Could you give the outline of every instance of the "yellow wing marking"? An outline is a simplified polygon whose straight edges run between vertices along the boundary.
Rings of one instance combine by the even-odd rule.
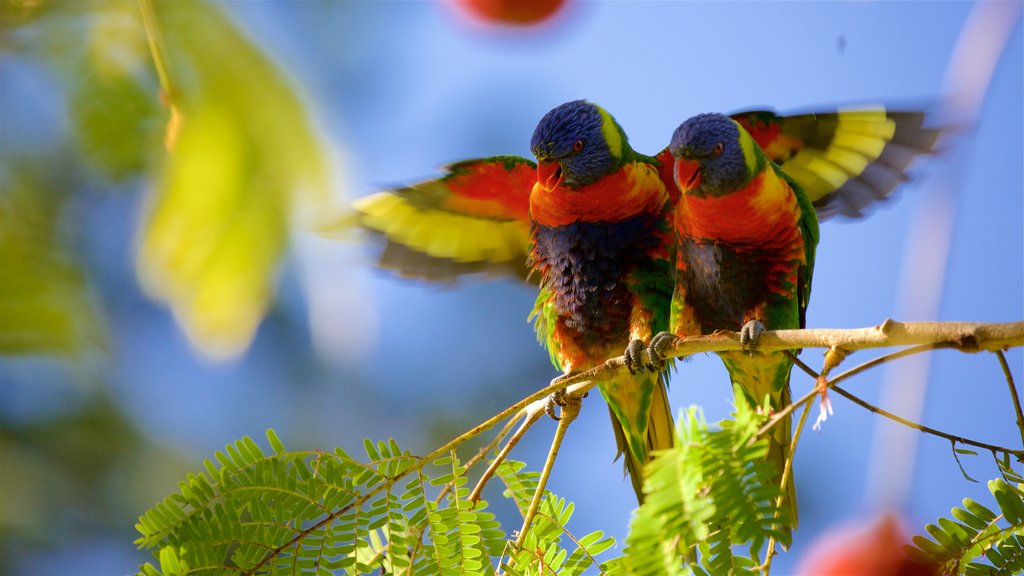
[[[847,181],[860,175],[870,164],[878,159],[895,134],[896,122],[886,115],[884,108],[870,109],[839,110],[835,134],[826,149],[805,148],[784,164],[784,170],[801,184],[812,200],[817,200],[841,188]]]
[[[431,256],[465,263],[474,262],[508,262],[524,255],[528,251],[529,232],[526,222],[512,221],[491,221],[437,210],[421,209],[411,205],[401,197],[391,192],[381,192],[357,200],[354,204],[355,209],[362,213],[362,222],[364,226],[384,234],[392,241]]]

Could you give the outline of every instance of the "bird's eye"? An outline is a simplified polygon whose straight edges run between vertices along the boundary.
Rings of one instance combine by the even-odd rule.
[[[584,141],[581,139],[577,139],[574,143],[573,148],[575,152],[579,152],[583,150],[584,146]]]
[[[721,142],[717,142],[719,143],[716,143],[713,149],[713,155],[715,156],[720,156],[724,149],[724,144]]]

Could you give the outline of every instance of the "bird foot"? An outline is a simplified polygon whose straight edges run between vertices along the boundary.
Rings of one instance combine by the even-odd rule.
[[[634,375],[646,369],[646,364],[643,360],[643,354],[646,346],[642,340],[638,339],[632,339],[629,343],[623,355],[624,356],[625,364],[630,373]]]
[[[651,343],[648,348],[651,364],[648,369],[659,372],[664,370],[667,358],[667,351],[674,347],[679,338],[673,333],[664,331],[657,334],[652,338]]]
[[[554,392],[548,396],[544,411],[551,418],[557,421],[561,419],[561,417],[559,413],[562,407],[567,405],[565,389],[561,389]]]
[[[580,396],[575,394],[571,396],[563,388],[556,391],[548,396],[545,404],[544,411],[549,417],[556,421],[561,420],[561,414],[562,410],[571,403],[579,404],[581,399],[589,396],[589,391]]]
[[[667,353],[675,344],[678,339],[672,332],[658,332],[650,341],[650,345],[644,344],[643,340],[634,338],[626,347],[626,353],[622,356],[626,357],[626,367],[629,368],[631,374],[637,374],[646,370],[652,372],[664,372],[667,361]]]
[[[761,333],[765,332],[765,327],[761,321],[756,319],[747,322],[742,327],[740,331],[740,341],[744,351],[752,355],[756,350],[758,345]]]
[[[628,345],[624,353],[625,364],[630,373],[635,375],[644,371],[661,372],[665,370],[665,358],[661,352],[666,348],[662,346],[660,351],[655,348],[654,338],[649,346],[639,339],[632,339]],[[662,333],[672,337],[674,339],[673,335],[666,333]]]

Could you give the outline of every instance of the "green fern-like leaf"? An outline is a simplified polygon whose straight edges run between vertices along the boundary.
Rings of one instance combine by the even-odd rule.
[[[615,545],[615,540],[597,531],[578,539],[566,528],[575,509],[572,503],[545,490],[536,518],[524,538],[521,548],[510,552],[502,568],[510,576],[544,575],[557,574],[567,576],[596,573],[602,571],[596,557]],[[515,461],[505,461],[498,467],[497,474],[506,486],[505,496],[513,499],[524,516],[538,484],[539,473],[524,471],[525,464]]]
[[[913,546],[908,546],[907,551],[918,560],[936,564],[940,574],[964,574],[972,576],[1007,576],[1024,573],[1024,487],[1011,485],[1001,478],[989,481],[988,486],[999,508],[998,514],[982,504],[969,499],[964,499],[962,508],[954,508],[951,512],[952,518],[940,518],[936,523],[926,525],[925,529],[930,538],[921,535],[913,537]]]
[[[646,497],[631,525],[623,568],[627,574],[750,574],[759,563],[760,550],[770,536],[787,545],[791,520],[786,506],[778,506],[781,489],[770,481],[775,475],[774,464],[766,461],[767,440],[753,440],[765,418],[741,401],[733,421],[724,420],[716,430],[710,430],[699,408],[691,407],[677,421],[678,442],[674,448],[661,454],[647,467],[644,489]]]
[[[153,549],[159,565],[145,564],[139,572],[147,576],[178,574],[354,574],[377,573],[400,574],[481,573],[492,570],[490,558],[500,555],[506,537],[483,501],[474,509],[467,500],[465,469],[453,454],[435,461],[436,468],[400,449],[394,441],[364,443],[365,463],[339,449],[334,452],[288,452],[273,430],[266,433],[273,453],[268,455],[249,437],[233,443],[205,463],[206,472],[188,475],[179,485],[180,492],[162,501],[140,517],[137,527],[141,535],[138,546]]]

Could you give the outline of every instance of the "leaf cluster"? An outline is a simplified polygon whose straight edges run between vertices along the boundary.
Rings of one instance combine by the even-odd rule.
[[[545,491],[538,514],[519,547],[509,545],[508,559],[500,567],[511,576],[542,574],[580,575],[598,565],[596,556],[614,546],[615,540],[599,530],[577,539],[566,528],[574,510],[574,504]],[[514,461],[505,461],[498,467],[497,474],[507,487],[504,495],[514,501],[521,514],[525,514],[538,485],[539,473],[524,471],[525,464]],[[566,539],[571,540],[575,549],[570,553],[562,543]]]
[[[494,572],[493,558],[502,558],[507,547],[505,534],[484,501],[475,505],[468,500],[466,468],[452,452],[429,463],[400,449],[395,442],[364,442],[365,463],[339,449],[332,452],[287,452],[273,431],[267,432],[273,454],[266,454],[251,438],[240,440],[205,462],[206,471],[189,475],[176,493],[143,514],[136,527],[142,536],[135,543],[154,550],[158,564],[144,564],[140,573],[148,576],[178,574],[360,574],[377,572],[391,574],[481,574]],[[565,531],[573,506],[548,494],[549,503],[528,540],[531,546],[552,550],[550,558],[537,559],[527,554],[509,558],[510,574],[551,573],[535,566],[564,567],[577,575],[596,564],[592,557],[614,544],[597,533],[577,540]],[[522,463],[507,463],[500,472],[517,502],[536,484],[536,475],[521,473]],[[564,533],[573,539],[578,549],[570,555],[551,548]]]
[[[940,575],[992,576],[1007,576],[1024,573],[1024,484],[1013,485],[1001,478],[988,481],[988,487],[996,501],[999,509],[998,513],[972,499],[964,498],[962,508],[953,508],[949,517],[940,518],[935,524],[927,524],[925,529],[931,538],[920,535],[913,537],[913,545],[906,548],[913,558],[938,565]]]
[[[761,554],[769,538],[788,546],[793,523],[787,506],[781,505],[782,490],[772,482],[777,472],[774,463],[765,460],[768,448],[766,438],[757,439],[756,434],[765,417],[740,400],[734,420],[724,420],[716,430],[709,427],[699,409],[692,407],[681,415],[677,423],[678,442],[674,448],[660,454],[647,468],[644,489],[646,498],[632,522],[625,557],[619,566],[626,574],[753,574],[762,563]]]
[[[17,159],[0,155],[0,176],[28,159],[57,172],[72,172],[80,181],[61,183],[48,201],[58,207],[84,182],[99,184],[95,189],[115,190],[137,185],[142,177],[150,182],[136,250],[139,281],[148,295],[169,305],[194,347],[216,358],[237,356],[246,349],[273,299],[276,269],[287,251],[290,228],[297,224],[314,227],[333,212],[330,168],[325,143],[308,114],[306,104],[277,65],[215,3],[204,0],[181,2],[86,0],[0,2],[0,53],[51,74],[61,91],[59,115],[68,117],[68,134],[48,143],[46,134],[24,134],[28,151],[46,143],[45,154],[19,152]],[[0,308],[0,353],[55,353],[88,346],[91,338],[69,322],[60,306],[46,302],[29,310],[45,318],[38,329],[23,330],[20,314]],[[83,284],[65,273],[67,268],[11,266],[10,275],[33,276],[67,291]],[[4,203],[13,183],[0,181],[0,204]],[[29,230],[38,237],[58,232],[52,226]],[[11,142],[22,140],[15,122]],[[92,320],[82,313],[74,322]]]
[[[266,434],[274,453],[266,454],[249,437],[234,443],[205,463],[205,472],[188,475],[179,491],[144,514],[137,525],[139,546],[154,550],[159,564],[142,566],[145,576],[161,574],[392,573],[398,574],[491,573],[518,575],[607,573],[614,574],[752,574],[760,563],[765,543],[772,538],[786,544],[792,527],[787,504],[783,507],[774,464],[765,461],[766,440],[755,437],[765,418],[751,407],[740,406],[735,419],[710,428],[697,408],[691,408],[679,418],[677,447],[659,454],[647,470],[646,500],[633,519],[624,556],[601,563],[597,558],[616,543],[600,531],[578,538],[567,529],[575,505],[544,490],[537,516],[527,532],[511,543],[485,502],[468,501],[467,469],[452,452],[428,461],[401,450],[395,442],[364,442],[365,462],[352,457],[339,448],[333,452],[287,452],[272,430]],[[524,516],[537,491],[539,474],[527,470],[522,462],[506,461],[497,468],[497,476],[506,488],[504,492]]]

